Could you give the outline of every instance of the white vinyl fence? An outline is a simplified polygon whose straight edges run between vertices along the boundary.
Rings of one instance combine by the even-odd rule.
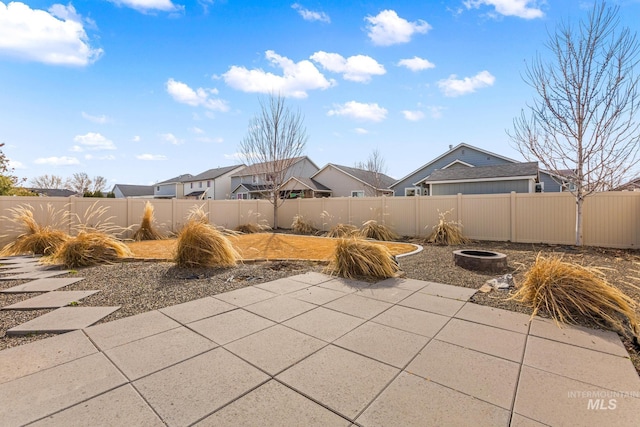
[[[373,219],[385,224],[401,235],[425,237],[438,222],[440,212],[450,211],[448,219],[461,221],[464,234],[472,239],[532,243],[573,244],[575,240],[575,199],[568,193],[513,193],[509,194],[403,197],[332,198],[287,200],[279,209],[279,228],[290,228],[294,215],[301,215],[323,231],[339,223],[348,223],[359,226],[365,221]],[[605,192],[586,199],[584,206],[584,245],[623,248],[637,248],[640,244],[640,192]],[[273,206],[265,200],[247,200],[201,201],[172,199],[168,200],[151,200],[158,225],[165,231],[177,232],[185,222],[190,210],[199,205],[207,212],[211,223],[231,229],[241,224],[259,222],[271,225],[273,221]],[[108,207],[106,216],[112,217],[109,221],[120,227],[134,229],[140,223],[146,199],[115,199],[24,197],[0,197],[0,215],[7,216],[11,213],[8,209],[30,204],[39,223],[48,224],[48,204],[56,211],[67,211],[85,223],[86,212],[95,204]],[[8,221],[0,219],[0,233],[6,240],[14,234]],[[130,236],[131,230],[123,236]]]

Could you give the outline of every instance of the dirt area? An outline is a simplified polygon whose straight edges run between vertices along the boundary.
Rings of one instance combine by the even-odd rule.
[[[334,251],[337,239],[319,237],[277,233],[255,233],[229,237],[232,243],[244,261],[257,260],[307,260],[328,261]],[[134,258],[164,260],[171,261],[178,241],[170,238],[170,240],[161,240],[133,242],[127,244],[134,254]],[[393,255],[405,254],[416,250],[416,246],[405,243],[383,242],[375,242],[385,245]]]

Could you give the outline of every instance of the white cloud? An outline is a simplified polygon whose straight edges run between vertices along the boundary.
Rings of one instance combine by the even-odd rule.
[[[403,66],[415,72],[427,69],[435,68],[435,64],[434,64],[426,59],[421,58],[416,56],[412,57],[414,58],[408,59],[403,59],[398,62],[397,66]]]
[[[369,134],[369,131],[367,129],[361,128],[356,128],[355,127],[354,132],[361,135]]]
[[[419,121],[423,119],[425,115],[422,111],[403,110],[402,113],[405,119],[411,121]]]
[[[21,2],[13,2],[6,4],[0,2],[0,54],[18,58],[22,60],[41,62],[46,64],[55,65],[85,66],[98,60],[103,53],[103,49],[91,47],[88,36],[84,29],[82,19],[76,12],[72,5],[64,6],[56,3],[48,11],[33,9]]]
[[[39,158],[35,159],[34,163],[39,164],[55,166],[77,165],[80,163],[78,159],[74,157],[66,157],[68,156],[57,157],[53,156],[55,157]]]
[[[318,21],[327,23],[331,22],[330,18],[326,13],[322,12],[312,11],[305,8],[298,3],[294,3],[291,7],[296,10],[303,19],[309,21]]]
[[[333,109],[328,112],[328,116],[344,116],[360,120],[365,120],[378,122],[385,119],[388,111],[385,108],[381,107],[376,103],[360,103],[353,100],[341,105],[335,104]]]
[[[171,133],[167,133],[163,134],[160,134],[160,137],[165,141],[170,143],[174,145],[179,145],[184,143],[184,140],[178,138],[174,135]]]
[[[198,137],[197,136],[196,141],[206,143],[220,143],[224,142],[224,139],[219,137],[218,138],[206,137]]]
[[[534,19],[544,17],[544,13],[538,6],[539,1],[533,0],[468,0],[463,2],[463,3],[467,9],[478,9],[482,6],[493,6],[498,14],[506,16],[514,16],[526,19]]]
[[[8,162],[8,167],[11,169],[26,169],[26,167],[22,162],[14,160],[9,159]]]
[[[175,4],[170,0],[108,0],[111,2],[119,6],[123,6],[131,8],[144,13],[147,12],[157,11],[168,12],[179,12],[184,10],[184,6]]]
[[[457,79],[457,75],[451,75],[446,79],[438,81],[438,86],[446,97],[455,97],[475,92],[478,89],[494,85],[495,77],[487,71],[485,70],[472,77],[466,77],[463,79]]]
[[[83,118],[91,122],[99,124],[105,124],[111,121],[110,120],[106,115],[93,116],[83,111],[81,114]]]
[[[97,156],[95,156],[91,154],[87,154],[83,157],[87,160],[114,160],[117,158],[113,155]]]
[[[137,159],[147,161],[156,161],[167,160],[167,158],[165,155],[151,154],[141,154],[136,156]]]
[[[73,146],[71,150],[77,152],[85,150],[83,149],[96,150],[115,150],[116,147],[111,140],[109,140],[99,133],[90,132],[84,135],[78,135],[74,137],[74,141],[82,145],[80,146]]]
[[[137,142],[141,141],[141,137],[137,135],[136,135],[130,140],[133,142]]]
[[[167,92],[172,96],[175,101],[192,106],[201,106],[216,111],[225,112],[229,110],[227,103],[223,100],[211,98],[211,95],[215,95],[219,92],[215,89],[209,89],[199,88],[194,90],[184,83],[170,78],[165,84]]]
[[[265,52],[266,59],[273,65],[282,69],[283,75],[278,75],[258,69],[249,70],[244,67],[232,66],[222,76],[226,84],[235,89],[251,93],[279,93],[284,96],[299,98],[304,98],[308,97],[307,90],[326,89],[335,85],[335,81],[326,79],[310,60],[305,60],[295,63],[291,60],[277,54],[271,50]]]
[[[368,16],[364,19],[367,21],[368,36],[375,45],[386,46],[396,44],[409,42],[415,33],[425,34],[432,28],[428,23],[422,20],[411,22],[399,17],[395,11],[391,10],[384,10],[376,16]]]
[[[362,55],[357,55],[346,58],[336,53],[328,53],[323,51],[319,51],[311,55],[310,59],[320,64],[326,70],[338,73],[342,73],[344,79],[357,82],[366,83],[370,81],[373,75],[382,75],[386,73],[385,68],[374,59],[368,56]]]
[[[192,127],[188,129],[191,133],[197,134],[201,135],[205,133],[205,131],[197,127]]]

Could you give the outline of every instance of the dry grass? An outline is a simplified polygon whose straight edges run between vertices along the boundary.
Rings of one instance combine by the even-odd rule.
[[[362,237],[381,241],[397,241],[400,237],[388,227],[386,225],[380,224],[375,220],[370,220],[363,223],[363,225],[360,230],[360,234]]]
[[[234,230],[237,232],[245,234],[249,234],[258,233],[262,231],[259,224],[255,223],[249,223],[247,224],[242,224],[237,226]]]
[[[295,215],[291,227],[292,231],[297,234],[308,235],[315,235],[318,231],[313,225],[310,221],[304,219],[302,215]]]
[[[209,224],[210,222],[207,214],[204,210],[204,205],[200,206],[194,205],[189,211],[187,218],[187,223],[194,221],[199,222],[205,224]]]
[[[38,224],[34,216],[33,207],[29,205],[22,205],[15,208],[9,208],[10,216],[3,216],[2,219],[10,222],[13,226],[7,231],[19,233],[15,240],[5,245],[0,251],[0,256],[8,256],[32,254],[35,255],[51,255],[69,238],[68,234],[58,229],[65,225],[65,219],[60,211],[56,211],[52,205],[47,204],[47,210],[46,214],[50,225],[45,226]]]
[[[524,280],[516,293],[512,296],[514,300],[528,304],[533,308],[533,317],[540,311],[548,313],[558,323],[576,323],[585,318],[603,326],[611,328],[629,338],[638,337],[640,326],[635,310],[637,302],[607,282],[602,272],[597,269],[563,261],[561,256],[544,257],[538,253],[535,263],[525,274]]]
[[[352,279],[362,278],[371,279],[382,279],[396,276],[399,271],[398,265],[390,251],[383,245],[356,238],[340,239],[337,243],[333,257],[326,271],[330,274]]]
[[[359,231],[357,227],[349,224],[337,224],[330,229],[327,234],[326,237],[332,238],[336,238],[355,237],[359,235]]]
[[[202,222],[197,216],[188,221],[179,233],[174,260],[178,267],[188,268],[197,267],[230,267],[235,266],[239,258],[238,254],[227,237],[210,224]]]
[[[52,263],[61,263],[68,268],[73,268],[84,267],[115,262],[119,258],[133,256],[127,245],[108,234],[97,230],[87,230],[85,231],[80,231],[77,236],[71,238],[64,242],[51,258]]]
[[[462,231],[462,225],[460,221],[447,220],[447,216],[452,212],[450,210],[445,212],[439,212],[439,220],[438,224],[434,226],[432,231],[429,236],[425,240],[425,244],[433,244],[446,246],[453,245],[459,245],[469,243],[470,240],[463,236]]]
[[[133,236],[133,241],[154,240],[161,240],[167,238],[164,234],[156,229],[155,225],[154,208],[152,204],[147,201],[145,205],[143,214],[140,226],[136,231]]]

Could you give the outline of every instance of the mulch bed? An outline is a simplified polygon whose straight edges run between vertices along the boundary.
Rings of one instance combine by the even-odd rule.
[[[181,269],[169,262],[143,262],[135,261],[79,269],[70,276],[84,277],[84,280],[65,288],[65,290],[83,290],[94,289],[102,291],[81,301],[82,306],[105,306],[120,305],[123,307],[102,321],[108,321],[240,288],[310,271],[323,271],[325,263],[302,261],[269,261],[245,263],[233,268]],[[634,286],[640,276],[640,252],[633,250],[623,250],[498,242],[476,242],[463,248],[495,251],[508,254],[508,272],[512,274],[517,284],[521,281],[525,271],[533,264],[538,253],[548,254],[561,253],[567,261],[602,268],[609,282],[623,291],[640,304],[640,289]],[[454,264],[452,252],[463,247],[428,246],[418,254],[400,258],[400,267],[408,278],[437,282],[477,289],[497,274],[475,272],[462,269]],[[6,337],[4,332],[10,328],[40,315],[47,311],[31,312],[0,311],[0,350],[40,339],[44,336]],[[531,314],[530,308],[509,299],[510,291],[494,291],[487,294],[478,293],[471,299],[476,303]],[[0,294],[0,306],[5,306],[35,296],[23,294],[13,295]],[[632,343],[624,341],[635,367],[640,373],[640,352]],[[1,281],[0,287],[6,288],[18,285],[26,281]],[[416,240],[405,239],[406,242],[422,243]],[[597,327],[585,322],[585,326]]]

